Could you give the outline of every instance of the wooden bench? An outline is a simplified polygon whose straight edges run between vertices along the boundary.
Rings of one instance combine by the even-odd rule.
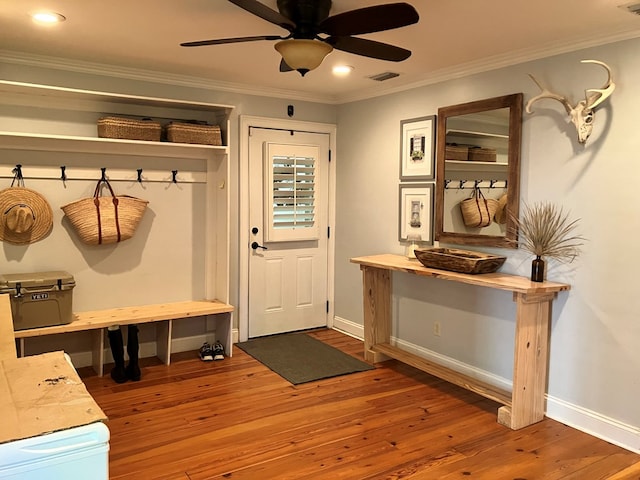
[[[169,365],[171,356],[172,322],[179,319],[203,316],[215,316],[216,324],[216,337],[223,345],[227,356],[232,356],[232,318],[233,306],[215,300],[213,301],[187,301],[179,302],[116,308],[103,310],[75,313],[71,323],[61,325],[14,331],[14,337],[19,340],[20,356],[24,355],[24,342],[26,338],[83,331],[92,331],[92,365],[98,375],[102,376],[104,368],[105,334],[105,328],[114,325],[138,324],[159,322],[156,331],[157,355],[165,364]]]

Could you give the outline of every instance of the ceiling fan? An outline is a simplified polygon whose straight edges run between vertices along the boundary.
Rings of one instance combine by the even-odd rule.
[[[288,31],[286,36],[268,35],[206,40],[181,43],[183,47],[192,47],[267,40],[272,41],[278,40],[274,47],[282,56],[280,67],[281,72],[296,70],[303,76],[309,71],[319,66],[327,55],[334,49],[372,58],[397,62],[405,60],[411,55],[411,51],[393,45],[352,36],[388,30],[410,25],[418,22],[419,16],[414,7],[404,2],[385,4],[361,8],[330,16],[332,0],[277,0],[277,12],[257,0],[229,0],[230,2],[259,17]]]

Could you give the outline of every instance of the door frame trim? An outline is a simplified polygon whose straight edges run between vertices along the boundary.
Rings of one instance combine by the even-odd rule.
[[[239,216],[239,264],[238,327],[239,342],[248,340],[249,322],[248,316],[249,308],[249,278],[248,273],[249,257],[249,132],[251,127],[291,130],[312,133],[328,134],[331,156],[329,164],[328,207],[328,225],[331,230],[331,234],[327,246],[327,293],[329,304],[329,309],[326,319],[328,328],[332,328],[334,319],[335,225],[336,177],[336,136],[337,128],[335,124],[330,124],[283,119],[246,115],[239,115]]]

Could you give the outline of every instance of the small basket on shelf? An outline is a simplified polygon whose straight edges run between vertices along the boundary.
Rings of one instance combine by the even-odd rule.
[[[455,144],[447,144],[445,147],[445,159],[447,160],[468,161],[469,150],[468,146],[464,146]]]
[[[162,128],[160,123],[148,118],[136,119],[112,116],[108,116],[99,119],[97,123],[98,136],[101,138],[108,138],[132,140],[153,141],[159,142],[161,139]]]
[[[468,153],[468,160],[471,161],[492,162],[496,162],[497,158],[497,154],[495,149],[478,147],[470,147]]]
[[[168,142],[195,144],[200,144],[218,146],[222,146],[222,139],[220,126],[197,122],[169,122],[166,128]]]

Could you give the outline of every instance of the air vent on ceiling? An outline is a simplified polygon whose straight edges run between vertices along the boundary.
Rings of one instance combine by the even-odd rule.
[[[619,6],[620,9],[626,10],[631,13],[640,16],[640,3],[629,3],[631,4],[627,4]]]
[[[380,82],[388,80],[392,78],[398,77],[400,75],[399,73],[391,72],[386,72],[378,74],[368,77],[369,78],[375,81],[380,81]]]

